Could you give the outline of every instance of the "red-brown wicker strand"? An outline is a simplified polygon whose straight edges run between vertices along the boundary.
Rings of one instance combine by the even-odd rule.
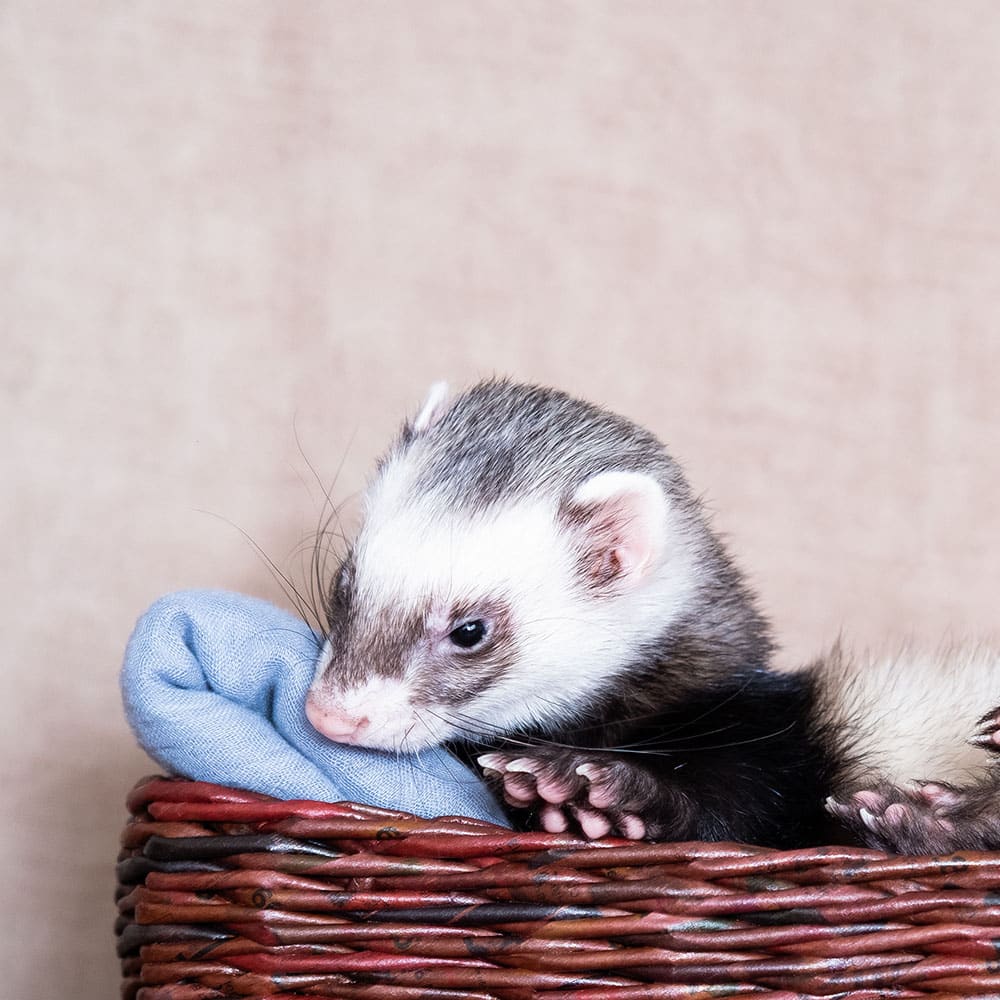
[[[592,843],[567,835],[516,833],[457,816],[425,821],[403,813],[350,803],[285,802],[234,789],[175,779],[151,778],[139,783],[127,799],[132,818],[124,829],[118,873],[118,948],[122,960],[124,1000],[219,1000],[240,996],[271,1000],[383,1000],[640,1000],[782,1000],[1000,996],[1000,854],[970,852],[939,858],[892,857],[870,850],[834,847],[779,852],[737,844],[695,843],[645,845],[613,840]]]

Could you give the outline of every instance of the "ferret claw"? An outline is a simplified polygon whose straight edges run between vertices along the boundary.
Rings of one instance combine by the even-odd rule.
[[[858,816],[866,827],[873,832],[877,832],[877,828],[878,824],[877,819],[874,814],[867,809],[863,807],[858,810]]]
[[[994,708],[983,714],[977,721],[977,725],[981,727],[993,726],[993,728],[1000,728],[1000,708]]]
[[[481,755],[477,758],[477,762],[484,770],[492,773],[498,776],[502,775],[506,767],[507,758],[501,754],[497,753],[487,753]]]
[[[526,758],[518,758],[508,762],[506,765],[506,771],[537,775],[539,767],[537,763]]]
[[[615,804],[616,799],[615,790],[612,783],[607,780],[608,776],[607,770],[592,762],[588,762],[578,766],[575,773],[585,779],[589,786],[587,790],[587,799],[590,806],[598,810],[607,810]]]
[[[1000,752],[1000,709],[993,709],[980,718],[977,723],[978,728],[975,734],[968,740],[969,744],[994,752]]]

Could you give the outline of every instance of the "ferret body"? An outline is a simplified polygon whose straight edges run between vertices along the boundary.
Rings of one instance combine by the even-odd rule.
[[[771,670],[771,632],[744,578],[713,531],[677,464],[653,435],[622,417],[554,390],[499,380],[481,383],[454,398],[438,385],[380,462],[366,492],[362,525],[331,588],[327,611],[329,630],[305,710],[314,727],[334,741],[407,753],[444,743],[465,747],[514,808],[550,832],[573,828],[592,838],[610,833],[634,839],[723,839],[791,847],[850,837],[873,846],[912,852],[1000,845],[993,747],[1000,723],[988,709],[1000,699],[1000,660],[989,649],[950,657],[952,675],[942,676],[939,662],[903,657],[893,664],[866,663],[836,651],[793,675]]]

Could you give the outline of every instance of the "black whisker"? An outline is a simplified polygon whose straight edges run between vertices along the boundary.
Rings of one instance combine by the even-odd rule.
[[[346,539],[340,519],[340,510],[347,500],[338,505],[333,501],[333,490],[340,476],[352,445],[357,435],[357,427],[353,428],[328,488],[306,453],[299,436],[297,425],[293,418],[293,432],[297,447],[323,497],[323,502],[320,507],[315,535],[316,542],[312,550],[309,570],[310,591],[315,611],[327,634],[330,629],[330,620],[327,588],[329,577],[327,573],[327,561],[333,549],[326,544],[332,521],[337,520],[337,535],[346,546]]]
[[[196,507],[197,512],[216,518],[239,532],[265,564],[289,601],[310,627],[317,631],[323,623],[318,619],[307,595],[303,595],[291,580],[248,532],[231,520],[218,513]]]

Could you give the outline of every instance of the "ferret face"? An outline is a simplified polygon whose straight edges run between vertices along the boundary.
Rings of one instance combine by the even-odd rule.
[[[574,526],[563,525],[556,504],[537,499],[470,519],[451,517],[428,506],[387,511],[376,503],[339,573],[331,599],[331,633],[321,655],[307,705],[308,718],[319,731],[335,741],[388,750],[415,751],[452,739],[484,738],[570,720],[590,696],[633,659],[636,646],[650,639],[672,605],[680,614],[690,585],[681,546],[673,552],[680,573],[670,573],[667,585],[653,573],[645,573],[646,587],[614,576],[616,553],[588,550]]]
[[[315,728],[337,741],[391,750],[416,750],[467,734],[483,735],[530,718],[501,697],[482,699],[483,692],[517,691],[522,699],[547,695],[546,685],[537,685],[525,674],[526,656],[548,629],[556,644],[560,621],[574,612],[565,548],[553,537],[551,512],[538,507],[518,509],[460,524],[436,511],[412,507],[388,517],[379,509],[371,511],[339,576],[332,599],[331,633],[320,659],[307,710]],[[553,617],[555,622],[534,621],[529,608],[545,609],[538,618]]]
[[[305,709],[314,728],[334,741],[393,751],[416,751],[450,740],[486,738],[572,721],[593,695],[636,659],[636,651],[685,610],[694,584],[691,553],[675,523],[660,484],[636,472],[611,471],[594,474],[566,491],[541,491],[470,510],[458,509],[434,491],[415,489],[420,464],[409,447],[389,454],[367,494],[363,525],[333,585],[330,602],[330,633],[320,657]]]

